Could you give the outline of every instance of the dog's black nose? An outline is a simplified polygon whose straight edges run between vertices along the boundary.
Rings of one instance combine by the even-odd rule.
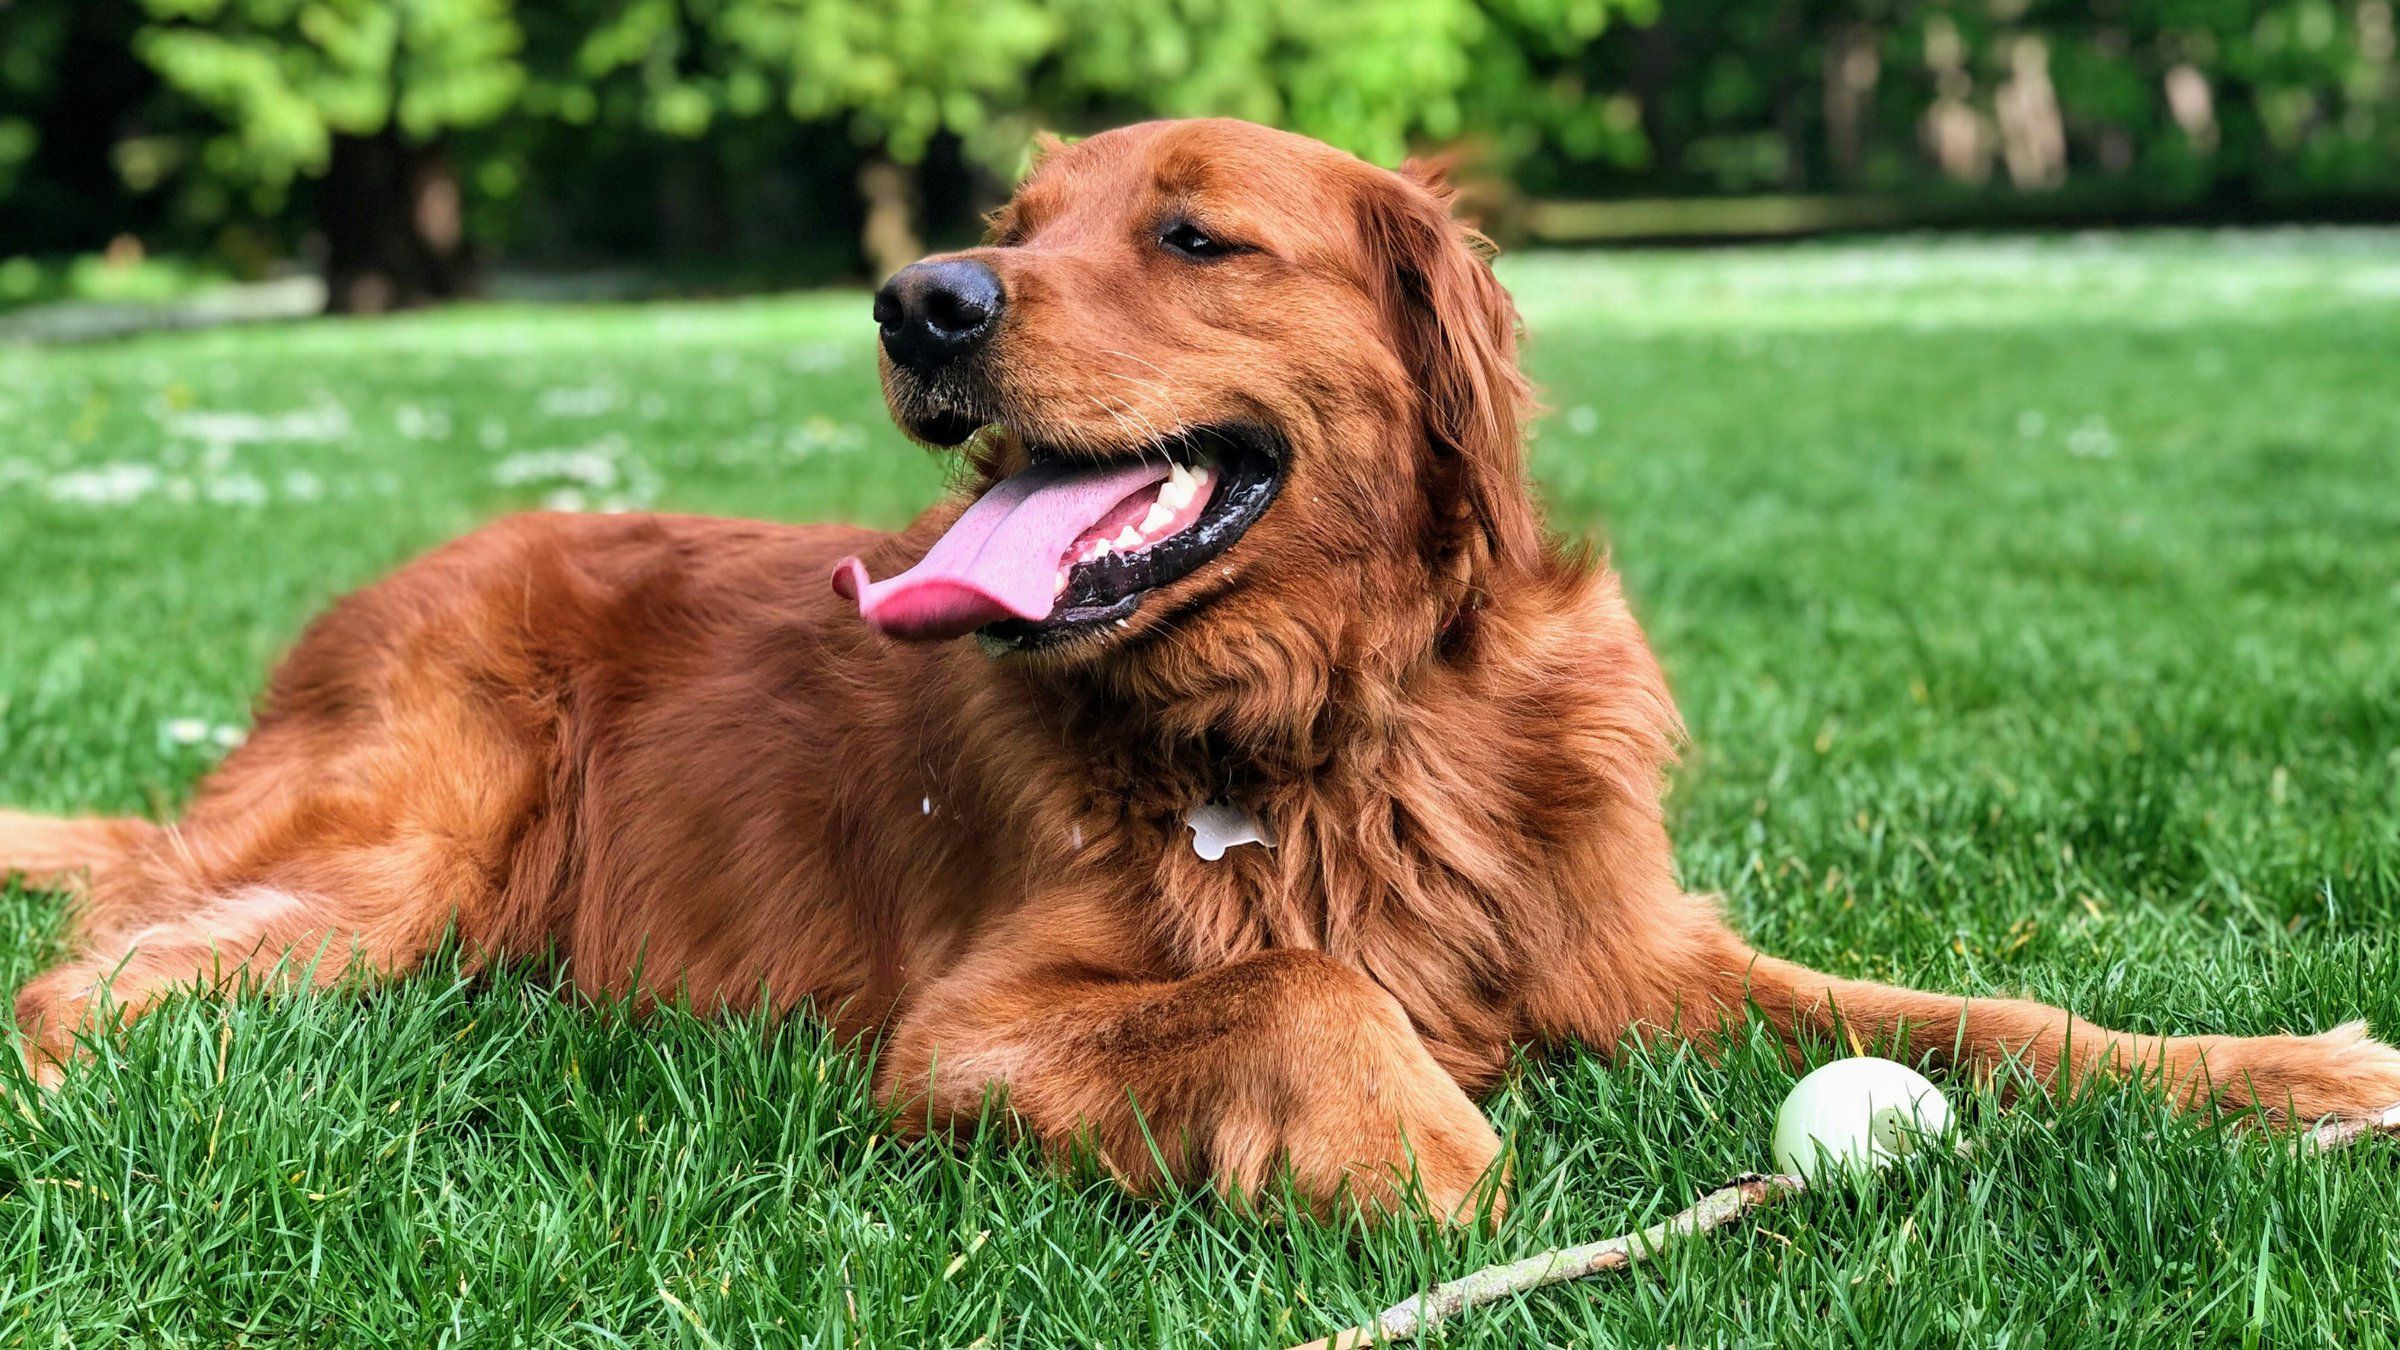
[[[971,260],[955,259],[918,263],[898,271],[875,295],[873,310],[886,352],[897,365],[926,374],[977,348],[994,331],[1005,302],[1000,279],[987,266]]]

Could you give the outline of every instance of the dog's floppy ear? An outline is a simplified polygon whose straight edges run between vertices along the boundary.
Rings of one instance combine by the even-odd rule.
[[[1524,478],[1523,423],[1532,406],[1532,392],[1516,362],[1518,319],[1513,303],[1488,267],[1493,247],[1481,234],[1453,218],[1443,165],[1411,160],[1398,175],[1374,174],[1360,217],[1370,255],[1385,272],[1386,307],[1418,390],[1427,441],[1436,460],[1437,490],[1444,488],[1471,537],[1455,542],[1485,555],[1467,560],[1471,567],[1492,558],[1527,563],[1539,552],[1541,531]]]

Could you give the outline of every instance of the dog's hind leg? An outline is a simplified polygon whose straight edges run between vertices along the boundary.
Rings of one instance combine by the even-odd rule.
[[[455,917],[464,928],[490,913],[502,870],[494,868],[490,840],[464,839],[402,821],[287,821],[266,840],[244,840],[234,849],[200,831],[165,837],[149,854],[106,878],[79,924],[81,947],[69,960],[26,983],[15,1001],[25,1060],[40,1080],[53,1083],[77,1052],[77,1039],[123,1027],[173,992],[225,993],[241,986],[328,986],[348,974],[388,979],[414,968],[433,950]]]
[[[390,906],[387,897],[334,896],[257,884],[211,898],[180,922],[155,925],[105,942],[31,980],[15,1001],[28,1066],[47,1083],[55,1080],[76,1051],[76,1038],[123,1027],[174,991],[223,992],[244,984],[311,982],[323,986],[355,971],[390,977],[414,967],[441,936],[447,911],[428,904]]]
[[[445,549],[342,601],[317,620],[274,674],[249,736],[206,778],[175,825],[152,828],[102,865],[72,909],[71,955],[21,988],[16,1005],[26,1060],[37,1072],[54,1076],[74,1054],[78,1040],[132,1020],[174,990],[218,991],[246,983],[325,985],[346,975],[392,977],[418,965],[452,925],[474,954],[532,951],[545,939],[572,811],[553,800],[564,717],[555,634],[570,627],[584,575],[563,560],[565,526],[537,520],[496,528]],[[89,864],[108,831],[20,825],[25,853]]]
[[[417,967],[452,924],[475,952],[521,949],[524,932],[540,923],[538,903],[507,909],[512,880],[541,813],[547,762],[530,731],[463,680],[453,679],[372,707],[373,716],[337,722],[307,713],[269,718],[204,783],[184,817],[112,862],[72,905],[71,956],[24,985],[15,1004],[26,1062],[39,1076],[54,1080],[85,1039],[124,1025],[177,991],[224,992],[243,986],[327,985],[347,975],[382,979]]]
[[[2096,1075],[2135,1075],[2156,1082],[2180,1105],[2259,1113],[2272,1122],[2304,1126],[2328,1118],[2365,1119],[2400,1104],[2400,1051],[2367,1036],[2363,1024],[2349,1024],[2317,1035],[2165,1036],[2113,1031],[2032,1000],[1935,994],[1831,976],[1756,953],[1738,953],[1717,972],[1725,1006],[1746,1000],[1791,1041],[1806,1036],[1861,1038],[1861,1044],[1902,1043],[1907,1057],[1937,1060],[1972,1072],[2015,1066],[2054,1090],[2066,1090]]]
[[[54,818],[0,809],[0,880],[15,874],[31,889],[78,891],[133,852],[157,838],[160,826],[137,818]]]
[[[1681,894],[1662,882],[1642,911],[1646,925],[1596,930],[1548,962],[1549,977],[1527,1004],[1543,1037],[1609,1047],[1628,1035],[1674,1034],[1709,1046],[1754,1012],[1797,1058],[1811,1042],[1946,1066],[1969,1074],[2001,1076],[2063,1094],[2100,1078],[2136,1078],[2155,1084],[2186,1109],[2213,1108],[2303,1127],[2329,1117],[2361,1119],[2400,1104],[2400,1052],[2351,1023],[2316,1035],[2163,1035],[2111,1029],[2036,1000],[1929,992],[1828,974],[1758,952],[1725,924],[1712,898]]]

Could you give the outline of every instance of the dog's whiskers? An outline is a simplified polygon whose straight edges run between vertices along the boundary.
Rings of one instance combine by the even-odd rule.
[[[1130,353],[1117,349],[1098,349],[1104,355],[1119,356],[1150,369],[1167,381],[1171,387],[1174,383],[1174,379],[1170,374],[1153,363]]]
[[[1156,404],[1174,425],[1174,433],[1179,439],[1189,433],[1189,424],[1177,407],[1173,396],[1178,390],[1178,383],[1174,377],[1154,363],[1120,349],[1098,349],[1101,355],[1120,357],[1150,370],[1160,378],[1155,381],[1147,380],[1119,371],[1102,371],[1106,375],[1141,387],[1146,391],[1146,401]]]

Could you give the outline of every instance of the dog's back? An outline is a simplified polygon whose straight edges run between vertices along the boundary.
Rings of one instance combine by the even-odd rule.
[[[947,871],[924,840],[846,841],[828,784],[882,784],[911,734],[900,696],[926,679],[927,653],[879,642],[846,623],[821,579],[835,556],[884,545],[867,531],[685,517],[544,515],[510,518],[442,548],[338,603],[311,626],[271,679],[251,735],[210,774],[171,829],[132,819],[69,820],[0,812],[0,871],[77,894],[69,937],[75,955],[22,990],[17,1009],[43,1064],[63,1058],[99,996],[132,1013],[169,987],[307,965],[324,981],[363,964],[379,974],[407,970],[451,924],[477,958],[564,949],[572,976],[588,988],[685,995],[704,1005],[813,1002],[862,1025],[893,997],[900,961],[888,940],[915,926],[890,911]],[[882,906],[871,921],[852,896],[873,896]]]

